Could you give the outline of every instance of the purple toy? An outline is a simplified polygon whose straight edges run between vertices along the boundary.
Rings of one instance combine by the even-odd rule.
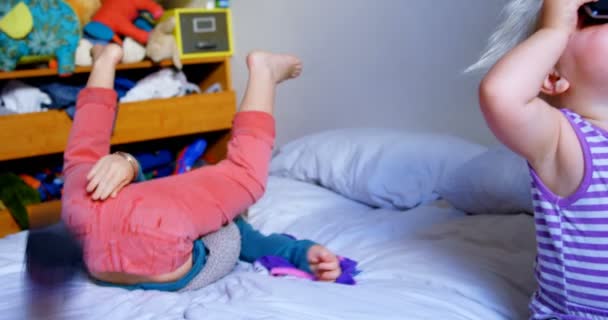
[[[312,280],[316,280],[314,276],[309,273],[297,268],[284,258],[277,256],[265,256],[255,261],[268,270],[272,276],[292,276]],[[334,282],[347,285],[354,285],[356,282],[354,277],[361,272],[356,268],[358,263],[355,261],[345,257],[338,257],[340,261],[340,267],[342,271],[341,275]]]

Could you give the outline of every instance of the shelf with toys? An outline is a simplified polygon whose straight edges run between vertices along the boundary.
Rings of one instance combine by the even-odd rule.
[[[138,61],[125,61],[117,67],[117,78],[127,78],[137,83],[165,70],[171,70],[171,76],[181,75],[191,85],[197,87],[197,92],[166,97],[152,96],[148,99],[142,99],[119,103],[119,109],[112,137],[112,149],[130,152],[145,150],[159,146],[167,146],[175,155],[182,147],[198,139],[205,138],[207,147],[201,162],[208,163],[217,162],[224,157],[234,114],[236,110],[236,95],[232,88],[230,62],[232,51],[228,10],[179,9],[168,10],[150,32],[150,41],[159,41],[157,37],[161,37],[170,44],[171,48],[164,41],[160,55],[151,54],[148,49],[141,46]],[[62,153],[65,147],[71,124],[69,113],[61,109],[36,112],[0,113],[0,176],[7,172],[19,174],[44,168],[47,163],[60,167]],[[5,94],[4,85],[12,81],[22,82],[33,88],[48,82],[75,83],[84,84],[91,68],[84,62],[66,66],[66,60],[57,56],[57,66],[50,68],[47,64],[35,66],[31,63],[15,65],[7,71],[0,72],[0,93]],[[42,202],[24,204],[29,227],[34,228],[45,226],[59,221],[61,207],[59,199],[55,198]],[[1,197],[18,192],[3,192],[6,187],[0,178],[0,237],[21,231],[24,223],[17,223],[14,212],[9,210],[15,199],[3,200]],[[205,34],[212,41],[219,41],[217,46],[208,46],[209,41],[196,38],[197,34],[187,34],[178,27],[168,30],[162,22],[170,22],[171,26],[184,25],[206,28],[206,23],[213,20],[214,27],[224,24],[225,28],[217,28],[221,34]],[[18,33],[5,31],[7,13],[0,10],[0,38]],[[182,47],[193,41],[203,42],[207,45],[199,52],[189,52]],[[93,3],[97,1],[67,0],[78,13],[75,3]],[[181,12],[193,21],[182,22]],[[20,22],[23,16],[23,7],[17,10]],[[75,62],[83,61],[77,52],[72,52],[76,55]],[[29,5],[28,1],[9,0],[14,2]],[[8,52],[0,48],[0,59]],[[0,61],[0,69],[6,69],[6,65]],[[34,16],[41,14],[30,8]],[[78,10],[90,10],[82,7]],[[225,39],[222,47],[222,35]],[[33,31],[37,28],[34,22]],[[163,33],[155,35],[155,31]]]
[[[195,133],[229,129],[236,107],[236,94],[231,90],[228,58],[214,60],[216,62],[198,62],[190,65],[185,61],[184,70],[200,73],[207,72],[205,77],[199,83],[200,88],[207,88],[217,83],[223,88],[222,92],[207,94],[196,94],[172,98],[147,100],[120,104],[112,141],[115,144],[121,144]],[[66,113],[58,110],[51,110],[43,112],[12,114],[0,116],[0,140],[4,143],[0,150],[0,161],[63,152],[71,125],[71,120]],[[124,64],[121,69],[128,71],[119,74],[131,73],[136,69]],[[144,61],[138,65],[148,65]],[[154,70],[149,68],[145,71]]]

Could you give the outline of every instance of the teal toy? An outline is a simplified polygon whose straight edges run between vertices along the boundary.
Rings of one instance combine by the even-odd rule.
[[[18,63],[23,63],[56,59],[59,75],[68,75],[74,72],[75,66],[75,54],[81,35],[80,23],[77,15],[69,4],[61,0],[1,0],[0,5],[0,70],[11,71],[15,69]]]

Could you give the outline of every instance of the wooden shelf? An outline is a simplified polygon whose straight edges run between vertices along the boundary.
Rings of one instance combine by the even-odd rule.
[[[27,210],[30,229],[42,228],[43,227],[54,224],[60,221],[61,211],[61,200],[56,200],[27,206]],[[8,211],[6,210],[0,212],[0,238],[10,234],[20,232],[21,230]]]
[[[4,80],[22,78],[27,78],[49,76],[57,76],[58,74],[56,69],[46,68],[37,68],[33,69],[29,69],[17,70],[9,72],[0,72],[0,80]],[[172,60],[164,60],[158,63],[153,62],[149,60],[127,64],[119,64],[116,70],[143,69],[154,67],[168,67],[173,66]],[[214,63],[220,63],[225,62],[227,58],[223,57],[217,57],[213,58],[204,58],[188,59],[182,60],[183,65]],[[76,67],[74,74],[75,73],[87,73],[91,71],[91,67]]]
[[[203,90],[213,84],[219,83],[225,91],[212,94],[199,94],[174,98],[150,100],[120,104],[111,142],[113,145],[138,142],[210,132],[216,132],[205,156],[211,164],[225,157],[228,138],[236,108],[236,95],[232,88],[229,56],[217,58],[202,58],[182,60],[185,74],[192,76],[193,80]],[[0,116],[0,163],[12,160],[62,153],[65,148],[72,122],[64,111],[55,111]],[[61,201],[51,201],[27,207],[30,228],[44,227],[60,220]],[[48,68],[28,69],[23,69],[10,72],[0,72],[0,80],[51,77],[57,77],[57,70]],[[146,73],[146,69],[174,66],[171,60],[165,60],[158,63],[147,61],[118,65],[116,70],[124,70],[125,74],[141,75]],[[0,237],[21,231],[9,212],[0,211]],[[91,71],[91,67],[77,67],[74,74],[85,74]]]
[[[2,211],[0,211],[0,238],[4,237],[4,236],[15,233],[20,232],[21,230],[15,221],[10,213],[6,210]]]
[[[149,100],[132,103],[120,104],[111,144],[120,144],[215,131],[231,129],[233,117],[236,111],[236,95],[234,91],[226,91],[221,93],[192,95],[176,98]],[[64,111],[47,111],[45,112],[0,116],[0,141],[6,141],[0,149],[0,161],[59,153],[64,151],[72,122]]]

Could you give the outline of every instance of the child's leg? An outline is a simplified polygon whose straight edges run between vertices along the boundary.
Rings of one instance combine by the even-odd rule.
[[[69,205],[81,200],[90,201],[86,192],[86,176],[96,161],[108,153],[110,148],[110,140],[116,109],[117,96],[113,90],[115,69],[116,62],[122,54],[120,47],[111,45],[105,48],[95,48],[95,61],[86,88],[80,92],[77,103],[77,110],[70,133],[67,146],[64,155],[64,166],[65,184],[63,194],[64,209],[69,209]]]
[[[204,167],[182,175],[131,185],[129,190],[122,191],[129,193],[138,193],[142,199],[141,206],[162,205],[157,201],[166,201],[165,206],[172,202],[179,207],[173,208],[187,216],[187,223],[193,227],[197,237],[219,229],[222,225],[232,220],[261,197],[264,193],[274,140],[274,120],[271,115],[274,107],[275,88],[278,83],[298,75],[301,71],[301,62],[291,55],[278,55],[262,52],[256,52],[249,55],[248,62],[250,73],[249,82],[240,109],[235,118],[226,159],[216,165]],[[165,222],[169,220],[183,218],[167,216],[161,219]],[[146,193],[156,195],[153,197],[143,197]],[[129,199],[138,196],[126,196]]]

